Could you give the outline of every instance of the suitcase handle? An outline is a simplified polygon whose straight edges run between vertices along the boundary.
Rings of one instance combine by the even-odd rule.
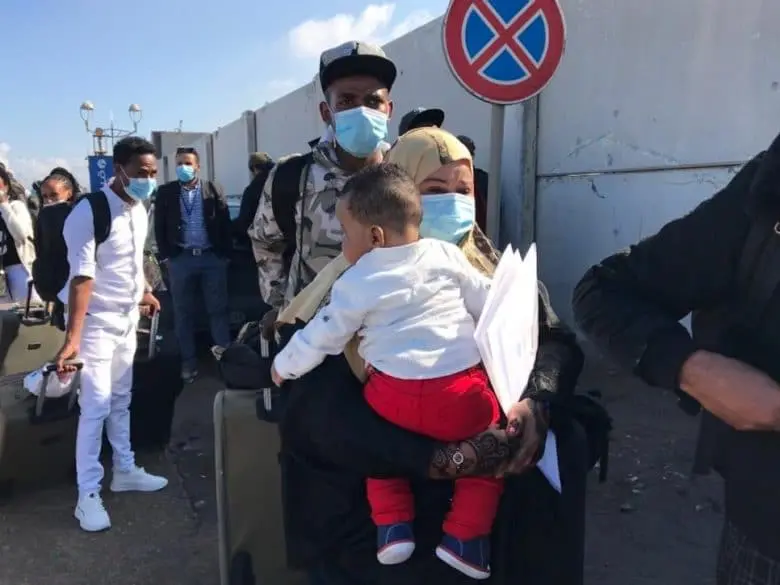
[[[47,363],[42,367],[43,378],[36,402],[35,413],[36,417],[40,417],[42,413],[46,397],[46,389],[49,378],[51,374],[56,372],[57,366],[52,363]],[[77,359],[65,360],[64,364],[75,367],[76,372],[71,382],[69,394],[68,411],[72,410],[76,402],[77,396],[77,392],[79,385],[80,373],[84,364],[83,360]]]
[[[27,296],[25,302],[25,306],[23,314],[23,320],[30,321],[31,308],[34,285],[34,280],[29,280],[27,287]],[[44,303],[43,308],[43,318],[38,321],[43,323],[50,322],[52,315],[52,310],[51,303]]]
[[[138,333],[142,334],[146,334],[149,336],[149,340],[147,352],[147,359],[151,360],[156,356],[158,336],[160,312],[158,311],[153,314],[150,319],[149,330],[139,328]]]

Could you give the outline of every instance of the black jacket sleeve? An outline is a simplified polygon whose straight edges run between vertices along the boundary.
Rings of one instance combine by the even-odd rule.
[[[726,302],[736,278],[737,268],[750,224],[747,208],[753,180],[760,162],[760,156],[749,162],[725,188],[684,217],[667,224],[656,234],[592,267],[574,289],[573,310],[577,325],[599,348],[612,356],[624,368],[635,373],[651,385],[676,390],[681,366],[697,348],[688,331],[679,321],[695,310],[715,309]]]
[[[251,226],[254,220],[267,176],[270,169],[266,170],[264,169],[254,177],[243,193],[238,216],[233,222],[233,233],[242,239],[247,238],[247,231]]]
[[[171,257],[171,252],[167,230],[168,222],[168,211],[169,189],[166,184],[158,189],[155,199],[154,206],[154,219],[155,241],[160,259],[167,259]]]
[[[215,212],[216,225],[218,236],[220,253],[225,254],[229,254],[232,247],[232,224],[227,199],[224,193],[222,186],[216,183],[210,183],[214,194]]]

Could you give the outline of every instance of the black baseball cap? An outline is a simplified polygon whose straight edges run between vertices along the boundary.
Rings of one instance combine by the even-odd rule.
[[[387,89],[391,89],[397,76],[397,70],[395,65],[386,55],[380,47],[361,41],[349,41],[338,46],[324,51],[320,58],[319,76],[323,93],[335,81],[342,78],[361,75],[375,77],[385,85]]]
[[[445,115],[443,110],[436,108],[428,108],[418,107],[404,115],[399,124],[399,129],[398,134],[401,136],[410,130],[421,127],[434,126],[441,127],[444,121]]]

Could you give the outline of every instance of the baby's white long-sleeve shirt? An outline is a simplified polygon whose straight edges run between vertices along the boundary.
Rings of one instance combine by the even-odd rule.
[[[475,325],[483,309],[491,281],[472,266],[457,246],[434,239],[423,239],[415,243],[397,247],[377,248],[363,256],[338,279],[332,288],[330,300],[303,329],[299,330],[274,360],[275,369],[283,379],[295,379],[317,367],[327,356],[340,354],[356,332],[360,338],[359,353],[366,362],[378,370],[401,379],[427,379],[449,375],[476,365],[481,359],[474,337]]]

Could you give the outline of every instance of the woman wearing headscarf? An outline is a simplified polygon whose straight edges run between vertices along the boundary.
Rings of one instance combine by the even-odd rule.
[[[507,431],[492,429],[470,440],[446,445],[401,429],[375,415],[360,393],[366,373],[354,339],[342,355],[329,357],[311,373],[284,386],[288,401],[281,425],[287,543],[291,564],[308,568],[316,585],[421,584],[434,580],[451,585],[472,582],[437,559],[433,553],[441,537],[441,525],[452,495],[452,482],[434,481],[474,475],[518,474],[532,467],[541,455],[550,419],[549,403],[559,394],[572,393],[584,359],[573,334],[560,323],[550,306],[546,290],[540,285],[538,354],[525,397],[508,412]],[[555,583],[561,585],[582,583],[582,520],[584,486],[579,484],[569,502],[562,502],[537,471],[509,478],[494,530],[491,583],[498,585]],[[491,276],[500,256],[475,224],[473,164],[467,148],[450,133],[436,128],[421,128],[408,133],[398,140],[385,159],[406,169],[423,194],[423,236],[443,239],[459,245],[473,266]],[[411,479],[415,498],[417,549],[411,560],[401,565],[381,566],[376,562],[376,531],[370,519],[364,489],[365,477],[406,477]],[[340,255],[279,315],[278,327],[283,340],[312,317],[328,299],[330,288],[349,264]],[[585,441],[576,426],[563,424],[558,428],[562,483],[584,478]],[[565,465],[565,453],[572,453],[573,465]]]
[[[35,258],[35,250],[33,240],[33,222],[25,202],[24,192],[14,188],[14,182],[8,171],[3,166],[0,170],[0,260],[6,279],[8,292],[12,300],[17,303],[22,303],[26,301],[28,296],[28,284],[32,278],[32,264]],[[33,296],[33,301],[38,297]]]

